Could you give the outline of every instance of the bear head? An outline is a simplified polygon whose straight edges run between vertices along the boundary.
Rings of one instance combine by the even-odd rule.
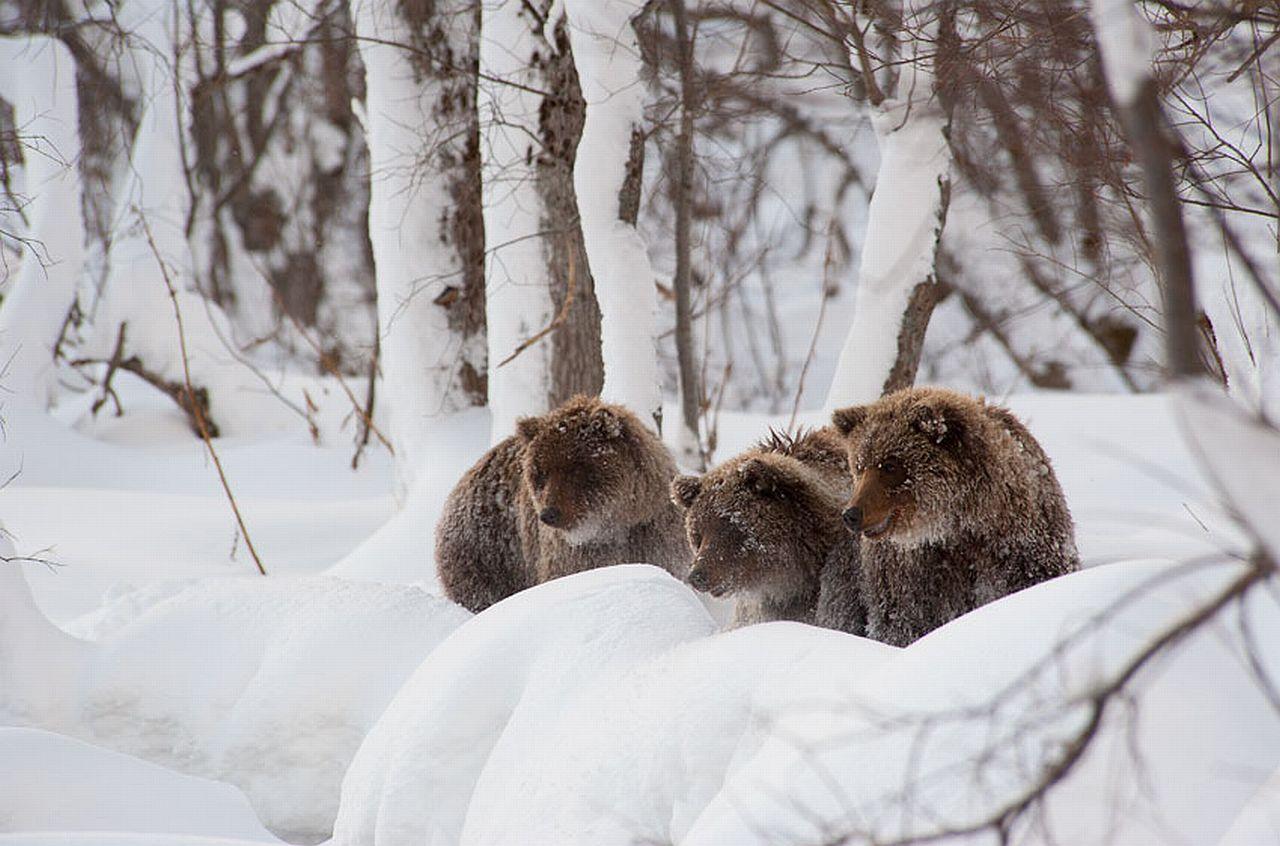
[[[675,468],[664,446],[629,410],[591,397],[578,396],[545,415],[517,420],[517,436],[522,442],[522,468],[524,487],[541,524],[560,533],[569,544],[578,545],[615,537],[629,528],[652,518],[660,508],[667,507],[667,487]]]
[[[687,579],[692,588],[720,597],[737,594],[779,599],[793,594],[817,577],[830,546],[844,537],[839,514],[848,492],[847,476],[842,466],[826,467],[813,463],[842,458],[837,451],[811,450],[807,456],[801,438],[791,439],[776,435],[701,477],[677,476],[671,484],[671,499],[686,511],[686,532],[694,557]]]
[[[847,528],[870,542],[887,542],[908,547],[949,537],[981,491],[987,469],[983,464],[988,423],[982,401],[941,388],[910,388],[890,394],[869,405],[844,408],[833,413],[833,425],[845,440],[854,489],[843,516]]]

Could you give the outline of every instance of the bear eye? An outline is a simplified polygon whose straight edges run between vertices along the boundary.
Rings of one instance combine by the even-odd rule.
[[[546,485],[547,477],[545,471],[538,467],[534,467],[531,472],[531,482],[535,490],[540,490]]]
[[[703,544],[703,536],[701,532],[696,531],[691,533],[690,540],[691,544],[694,549],[700,549]]]
[[[906,473],[905,469],[899,460],[891,457],[885,459],[878,464],[877,468],[881,474],[885,477],[886,484],[892,487],[896,487],[904,482],[906,478]]]

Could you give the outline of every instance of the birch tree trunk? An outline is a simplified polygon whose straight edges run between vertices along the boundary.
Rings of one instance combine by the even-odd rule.
[[[921,20],[923,13],[910,4],[904,14],[904,31],[916,33],[906,46],[907,61],[903,65],[894,98],[881,94],[870,71],[870,62],[860,36],[853,41],[852,60],[855,67],[863,67],[872,122],[880,149],[880,165],[868,213],[868,222],[859,271],[854,320],[840,356],[827,401],[828,409],[869,402],[888,392],[913,384],[929,319],[943,291],[935,277],[938,248],[949,204],[951,156],[947,135],[950,119],[936,95],[933,62],[925,57],[935,49],[937,24]]]
[[[0,80],[0,96],[12,104],[24,159],[24,194],[31,199],[25,208],[31,227],[20,270],[6,291],[0,310],[0,365],[4,366],[3,387],[17,396],[32,399],[43,409],[53,400],[55,352],[77,293],[85,256],[85,230],[81,210],[80,149],[75,62],[65,46],[50,37],[0,38],[0,66],[23,68],[23,72]],[[17,229],[4,222],[2,229]]]
[[[483,270],[484,235],[480,216],[478,123],[475,111],[479,10],[471,0],[425,4],[399,0],[351,0],[366,77],[367,129],[371,168],[369,231],[374,253],[383,389],[379,396],[387,403],[397,471],[396,493],[399,500],[428,475],[422,463],[434,420],[484,403],[486,363]]]
[[[564,6],[586,107],[586,117],[574,172],[584,238],[595,279],[601,314],[601,343],[604,366],[603,397],[626,405],[661,429],[661,384],[655,351],[657,290],[645,245],[636,228],[634,217],[628,218],[629,196],[636,184],[635,142],[643,119],[645,88],[640,79],[641,60],[632,21],[644,5],[633,0],[565,0]]]

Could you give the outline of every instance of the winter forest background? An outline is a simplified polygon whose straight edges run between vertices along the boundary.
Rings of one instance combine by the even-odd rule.
[[[688,0],[0,0],[0,497],[0,818],[0,843],[49,843],[31,832],[96,831],[73,842],[150,842],[149,836],[358,843],[1118,842],[1256,844],[1280,832],[1280,620],[1274,571],[1280,550],[1280,338],[1280,12],[1257,2]],[[1075,514],[1085,572],[975,611],[904,651],[777,623],[723,634],[688,590],[636,567],[568,579],[474,618],[439,597],[429,553],[441,502],[465,468],[515,424],[577,393],[602,393],[655,421],[687,470],[715,465],[773,427],[823,424],[829,411],[913,383],[939,383],[1009,402],[1047,446]]]

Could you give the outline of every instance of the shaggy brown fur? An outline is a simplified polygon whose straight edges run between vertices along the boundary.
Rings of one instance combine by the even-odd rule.
[[[702,477],[680,476],[672,484],[672,499],[686,509],[686,530],[696,558],[687,578],[692,587],[719,597],[733,595],[736,600],[734,625],[782,619],[814,623],[820,582],[830,557],[847,558],[842,570],[856,569],[857,545],[841,525],[840,511],[852,488],[842,441],[829,426],[793,438],[777,432]]]
[[[895,645],[905,645],[950,620],[992,600],[1079,568],[1072,520],[1049,459],[1027,429],[1007,410],[951,390],[917,387],[893,393],[872,404],[835,411],[833,423],[844,436],[856,486],[844,517],[850,530],[862,533],[861,596],[867,608],[867,636]]]
[[[544,416],[520,419],[516,434],[498,444],[464,475],[447,499],[436,533],[436,561],[441,584],[449,598],[476,612],[522,589],[565,575],[614,564],[642,562],[658,565],[683,579],[691,557],[682,537],[682,516],[668,498],[668,488],[677,468],[662,442],[627,409],[580,395]]]

